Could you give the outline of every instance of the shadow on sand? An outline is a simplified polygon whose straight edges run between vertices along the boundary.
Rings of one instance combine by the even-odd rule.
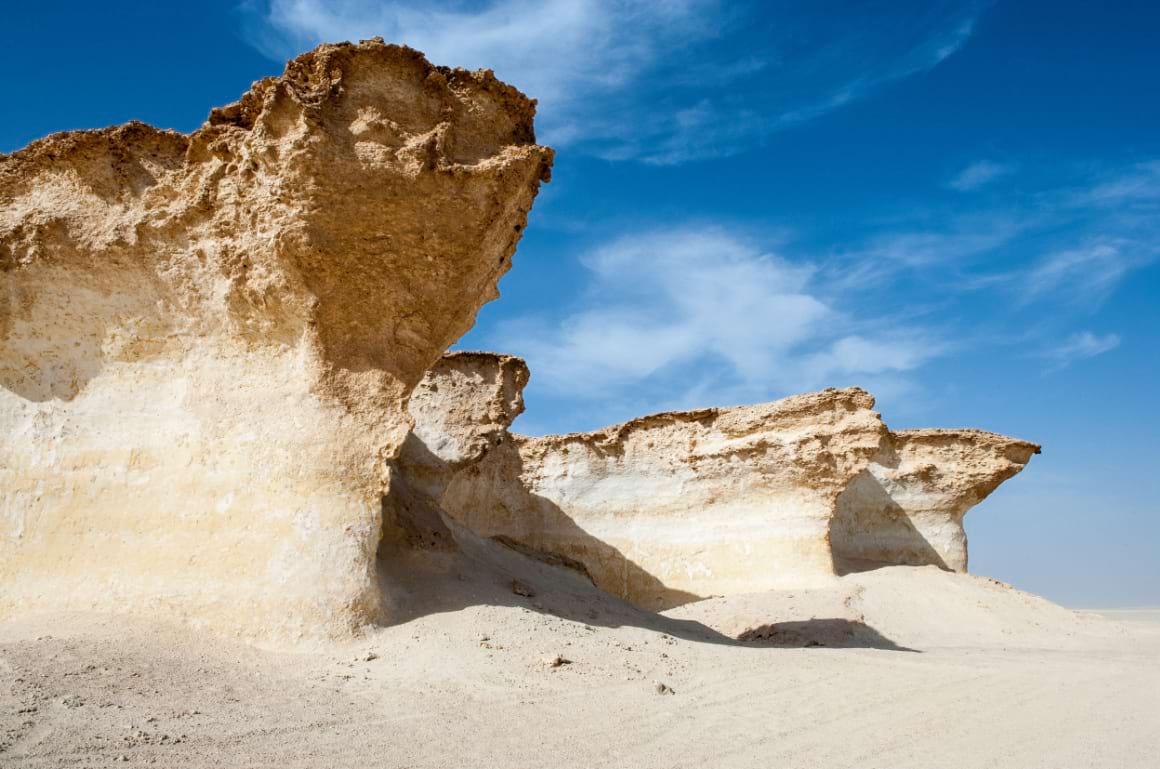
[[[899,646],[864,623],[840,619],[816,619],[768,624],[749,631],[734,639],[699,622],[674,618],[642,609],[598,588],[580,572],[527,556],[496,541],[481,538],[446,517],[444,523],[457,548],[390,547],[381,551],[378,563],[380,586],[391,624],[403,624],[430,614],[457,612],[473,606],[499,606],[517,608],[597,627],[636,627],[688,641],[740,647],[803,647],[864,648],[897,651],[917,651]]]
[[[901,647],[861,621],[830,618],[773,623],[750,629],[735,638],[721,633],[698,621],[673,618],[656,612],[704,599],[696,595],[670,588],[611,545],[589,534],[551,501],[530,492],[520,482],[522,463],[515,446],[505,442],[490,449],[482,461],[464,468],[451,468],[411,433],[398,460],[392,464],[390,493],[383,499],[383,534],[377,560],[380,590],[390,624],[403,624],[424,616],[484,605],[519,608],[593,626],[609,627],[634,626],[689,641],[744,647],[826,647],[916,651]],[[477,492],[462,524],[437,503],[458,473],[490,476],[470,486]],[[486,538],[475,531],[489,525],[503,531],[503,521],[511,521],[510,531],[523,534],[519,539],[497,532]],[[551,550],[539,546],[542,534],[550,532]],[[473,511],[483,511],[476,526],[471,519]]]
[[[900,646],[864,622],[840,618],[817,618],[808,620],[772,623],[748,630],[739,635],[737,640],[748,644],[781,647],[871,648],[886,650],[919,653],[916,649]]]

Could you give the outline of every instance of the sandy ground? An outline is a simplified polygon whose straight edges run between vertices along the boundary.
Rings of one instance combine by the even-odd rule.
[[[193,631],[112,617],[50,616],[0,624],[0,767],[85,767],[144,764],[168,767],[863,767],[1160,767],[1160,611],[1122,612],[1113,619],[1071,612],[993,581],[921,568],[895,567],[843,577],[828,588],[701,601],[660,617],[643,613],[596,591],[575,576],[484,544],[469,554],[400,559],[385,576],[400,624],[371,632],[357,642],[275,651],[207,637]]]

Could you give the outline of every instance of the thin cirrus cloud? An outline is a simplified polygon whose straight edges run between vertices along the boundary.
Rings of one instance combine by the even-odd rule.
[[[1114,206],[1128,205],[1130,209],[1154,213],[1160,212],[1160,160],[1150,160],[1136,164],[1126,171],[1075,194],[1074,201],[1077,205]]]
[[[1084,331],[1070,336],[1062,343],[1047,350],[1044,355],[1054,363],[1048,370],[1048,374],[1067,367],[1076,362],[1097,356],[1115,349],[1120,346],[1121,340],[1119,336],[1113,333],[1100,336],[1088,331]]]
[[[931,4],[920,13],[910,9],[830,7],[831,3],[776,3],[727,4],[714,0],[498,0],[470,5],[457,2],[423,3],[400,0],[250,0],[242,5],[248,39],[266,55],[280,60],[322,42],[379,36],[423,50],[437,64],[490,69],[540,101],[538,123],[541,141],[558,146],[574,146],[603,158],[669,165],[739,153],[777,131],[815,119],[862,98],[888,84],[934,67],[965,45],[985,4],[976,0],[949,0]]]
[[[1050,301],[1075,310],[1092,310],[1102,305],[1131,272],[1151,265],[1160,254],[1160,162],[1148,161],[1097,176],[1086,183],[1040,196],[1039,211],[1027,214],[1027,221],[1036,221],[1040,231],[1047,233],[1062,226],[1064,230],[1060,244],[1034,260],[1024,269],[996,277],[998,284],[1006,283],[1020,306]]]
[[[1066,185],[1046,188],[1029,194],[1007,194],[999,205],[957,205],[950,209],[914,211],[923,226],[907,226],[905,220],[893,222],[894,227],[868,235],[835,254],[825,265],[826,279],[836,286],[887,289],[902,278],[914,278],[927,284],[927,290],[955,294],[992,290],[1005,292],[1012,309],[1044,302],[1060,302],[1075,310],[1092,310],[1102,304],[1131,272],[1153,263],[1160,254],[1160,162],[1151,161],[1085,177]]]
[[[1038,347],[1056,370],[1115,348],[1118,336],[1068,331],[1077,320],[1087,321],[1133,271],[1152,263],[1160,238],[1160,229],[1147,217],[1124,218],[1123,211],[1146,210],[1156,191],[1140,181],[1140,165],[1006,200],[999,208],[974,207],[936,218],[942,226],[921,229],[896,220],[893,230],[869,230],[837,258],[821,258],[785,240],[776,252],[720,225],[685,226],[621,235],[591,249],[581,258],[589,279],[570,307],[499,322],[481,342],[526,357],[534,373],[529,392],[535,397],[592,404],[608,422],[641,412],[714,404],[752,402],[824,386],[860,383],[884,397],[921,397],[923,368],[938,358],[973,348]],[[979,307],[990,308],[979,321]]]
[[[1017,283],[1020,302],[1026,304],[1048,297],[1092,305],[1104,302],[1129,271],[1144,263],[1144,259],[1134,252],[1139,244],[1124,239],[1092,243],[1051,254],[1025,273]]]
[[[949,188],[962,192],[969,192],[982,188],[997,179],[1011,172],[1011,167],[1005,164],[987,160],[981,160],[967,166],[954,176],[948,183]]]

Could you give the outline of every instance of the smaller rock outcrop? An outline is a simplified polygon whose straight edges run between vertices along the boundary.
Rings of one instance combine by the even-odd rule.
[[[383,501],[383,533],[380,556],[401,548],[455,548],[454,540],[438,507],[445,489],[458,472],[480,461],[491,449],[510,439],[507,429],[523,409],[522,390],[530,376],[525,362],[516,357],[489,353],[453,352],[444,355],[413,391],[408,408],[415,422],[397,457],[389,463],[390,485]]]
[[[833,572],[828,530],[838,496],[877,453],[887,433],[866,392],[849,388],[805,395],[753,407],[713,409],[648,416],[591,433],[532,438],[515,434],[490,451],[481,461],[456,474],[440,498],[440,505],[465,527],[481,535],[508,540],[581,563],[598,586],[646,609],[665,608],[695,597],[769,588]]]
[[[657,414],[589,433],[532,437],[509,433],[506,428],[523,407],[517,391],[527,382],[527,370],[518,359],[484,353],[446,355],[417,388],[410,410],[416,426],[396,464],[400,508],[386,518],[400,522],[404,537],[384,538],[435,545],[449,540],[444,519],[524,553],[580,571],[605,590],[647,609],[664,609],[696,598],[816,584],[844,571],[886,564],[931,564],[959,572],[967,568],[963,514],[1024,466],[1038,445],[976,430],[920,430],[892,433],[873,409],[873,397],[861,389],[826,390],[759,405]]]

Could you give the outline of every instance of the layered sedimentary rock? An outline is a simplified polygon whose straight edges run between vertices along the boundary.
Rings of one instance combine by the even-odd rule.
[[[410,515],[435,529],[443,513],[479,535],[498,539],[529,554],[558,559],[582,570],[600,587],[646,608],[663,608],[699,597],[814,584],[844,570],[869,564],[930,564],[964,570],[966,559],[963,514],[1025,465],[1037,445],[976,430],[890,432],[873,408],[873,397],[860,389],[828,390],[753,406],[658,414],[590,433],[531,438],[502,430],[518,412],[512,390],[527,380],[526,370],[506,356],[471,355],[445,358],[426,378],[411,408],[417,426],[398,468],[404,477],[437,478],[423,482],[424,515]],[[421,459],[439,454],[457,458],[455,463]],[[445,447],[472,445],[471,452]],[[467,406],[473,392],[478,406]]]
[[[859,389],[813,393],[759,406],[659,414],[592,433],[532,438],[517,435],[490,451],[481,462],[457,474],[442,497],[442,506],[464,525],[483,536],[502,537],[583,563],[598,586],[641,606],[660,609],[695,596],[761,590],[813,575],[832,573],[828,528],[838,496],[878,451],[887,430],[871,409],[872,397]]]
[[[880,454],[854,480],[839,499],[831,536],[835,556],[856,569],[860,562],[923,565],[932,564],[954,571],[967,571],[967,542],[963,522],[964,514],[994,491],[1002,482],[1017,474],[1041,448],[1036,444],[984,431],[927,429],[894,432]]]
[[[451,342],[467,330],[510,262],[540,181],[547,179],[552,152],[533,143],[534,103],[489,74],[433,67],[416,51],[372,42],[323,46],[290,62],[282,76],[259,81],[235,104],[213,111],[205,125],[188,136],[139,124],[54,135],[0,160],[0,613],[89,608],[164,614],[239,632],[283,635],[340,634],[382,615],[373,573],[390,462],[408,434],[407,399],[413,387]]]
[[[534,144],[532,102],[486,73],[436,68],[412,50],[370,42],[322,47],[289,63],[283,76],[264,80],[189,136],[139,125],[55,135],[0,161],[0,613],[93,608],[156,614],[262,637],[336,636],[387,617],[377,566],[405,552],[455,548],[460,526],[529,555],[582,573],[602,588],[646,608],[663,608],[697,597],[812,583],[867,564],[903,563],[966,570],[965,512],[1026,464],[1037,445],[971,429],[889,432],[861,389],[827,390],[762,405],[656,414],[590,433],[533,438],[510,433],[529,374],[522,360],[488,353],[439,354],[466,330],[508,266],[539,184],[548,177],[552,151]]]

